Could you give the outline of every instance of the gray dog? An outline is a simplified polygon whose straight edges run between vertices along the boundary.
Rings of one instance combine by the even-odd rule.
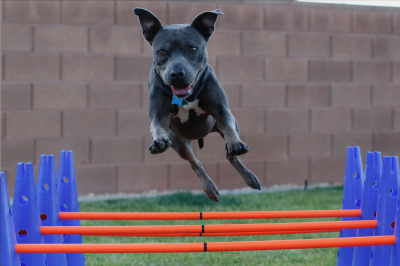
[[[151,123],[150,132],[154,139],[149,149],[150,154],[157,154],[166,151],[170,146],[185,160],[189,161],[192,168],[199,177],[206,195],[213,201],[219,201],[219,192],[217,187],[202,167],[201,162],[196,159],[193,153],[191,142],[197,139],[201,149],[203,145],[203,138],[211,132],[217,132],[226,140],[227,159],[240,174],[248,185],[255,189],[260,189],[260,184],[256,175],[247,168],[243,164],[237,156],[248,152],[249,148],[239,137],[239,126],[228,106],[228,99],[213,70],[208,64],[207,43],[214,30],[218,15],[224,15],[219,9],[199,14],[190,24],[183,24],[163,26],[157,17],[149,11],[141,8],[136,8],[132,11],[138,16],[144,37],[152,47],[153,55],[153,61],[148,80],[149,102],[148,110]]]

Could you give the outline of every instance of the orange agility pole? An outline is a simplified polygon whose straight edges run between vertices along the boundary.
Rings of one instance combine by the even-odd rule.
[[[203,237],[230,236],[239,236],[262,235],[267,235],[290,234],[298,234],[317,233],[321,233],[338,232],[342,231],[339,228],[334,230],[314,230],[292,231],[283,231],[261,232],[248,232],[226,233],[187,233],[165,234],[94,234],[84,233],[81,235],[90,236],[108,236],[129,237]]]
[[[198,220],[221,219],[267,219],[290,218],[316,218],[349,217],[361,217],[361,210],[356,209],[354,210],[319,210],[285,211],[254,211],[232,212],[151,212],[72,212],[59,212],[60,219],[65,220],[69,219],[76,220]]]
[[[222,233],[245,232],[279,231],[315,230],[347,229],[370,228],[374,228],[378,225],[376,220],[366,220],[360,221],[335,221],[313,222],[289,223],[246,224],[231,224],[209,225],[177,225],[155,226],[41,226],[41,234],[83,234],[87,233],[94,234],[164,234],[187,233]]]
[[[286,240],[258,241],[228,242],[192,243],[167,243],[125,244],[16,244],[16,249],[17,253],[170,253],[193,252],[198,252],[239,251],[262,250],[306,249],[315,248],[330,248],[339,247],[385,245],[393,245],[396,241],[396,237],[392,235],[390,236],[356,237],[348,238],[336,238],[314,239]]]

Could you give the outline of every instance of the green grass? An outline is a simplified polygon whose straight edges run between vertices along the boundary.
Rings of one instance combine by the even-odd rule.
[[[295,191],[234,195],[222,195],[219,203],[212,202],[203,195],[194,195],[190,193],[178,193],[171,195],[151,198],[108,200],[99,202],[80,202],[80,211],[139,212],[162,212],[215,211],[238,211],[285,210],[340,209],[341,205],[343,187],[332,187],[330,188],[322,188],[305,191]],[[231,252],[142,254],[86,254],[86,265],[142,265],[146,266],[153,265],[287,265],[336,265],[336,257],[337,249],[311,249],[307,250],[257,251]],[[84,243],[175,243],[235,241],[250,241],[284,239],[323,238],[338,237],[339,233],[320,233],[318,234],[284,235],[266,236],[198,237],[161,237],[157,238],[143,237],[98,237],[84,236]],[[335,220],[339,220],[337,217],[332,219],[294,219],[256,220],[215,220],[193,221],[82,221],[82,225],[161,225],[243,223],[255,223]]]

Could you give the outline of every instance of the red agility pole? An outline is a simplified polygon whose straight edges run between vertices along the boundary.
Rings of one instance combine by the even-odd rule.
[[[374,228],[378,225],[376,220],[365,220],[361,221],[335,221],[313,222],[289,223],[248,224],[231,224],[209,225],[177,225],[155,226],[41,226],[41,234],[101,234],[164,234],[187,233],[225,233],[248,232],[279,231],[317,230],[347,229],[370,228]]]
[[[125,244],[16,244],[16,249],[17,253],[170,253],[193,252],[198,252],[239,251],[262,250],[306,249],[315,248],[330,248],[339,247],[385,245],[393,245],[396,241],[396,237],[392,235],[390,236],[356,237],[350,238],[336,238],[314,239],[288,240],[256,241],[230,242],[189,243],[167,243]]]
[[[59,212],[60,219],[65,220],[69,219],[76,220],[199,220],[222,219],[267,219],[290,218],[321,218],[344,217],[361,217],[361,210],[356,209],[354,210],[312,210],[290,211],[254,211],[232,212],[174,212],[125,212],[127,213],[119,212]]]
[[[90,236],[107,236],[130,237],[202,237],[206,237],[229,236],[239,236],[262,235],[267,235],[290,234],[298,234],[319,233],[340,232],[340,229],[336,229],[334,230],[314,230],[292,231],[283,231],[261,232],[248,232],[226,233],[188,233],[166,234],[100,234],[92,234],[84,233],[81,235]]]

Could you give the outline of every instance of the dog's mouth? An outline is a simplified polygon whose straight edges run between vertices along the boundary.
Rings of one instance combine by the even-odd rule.
[[[184,98],[190,94],[191,93],[193,84],[189,84],[185,85],[175,85],[171,86],[173,93],[176,97],[180,98]]]

